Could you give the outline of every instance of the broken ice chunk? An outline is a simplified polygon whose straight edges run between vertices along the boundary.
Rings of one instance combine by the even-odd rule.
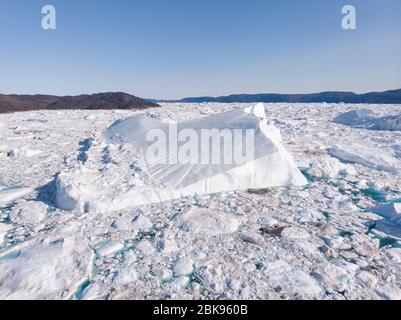
[[[144,216],[141,214],[137,215],[132,222],[133,227],[136,229],[140,229],[144,230],[149,229],[152,225],[152,224],[149,219]]]
[[[323,283],[328,291],[331,292],[337,291],[338,292],[342,292],[346,289],[349,279],[348,273],[342,268],[330,263],[327,263],[320,265],[313,271],[312,275],[317,279]]]
[[[96,250],[97,254],[101,256],[112,256],[124,249],[124,244],[118,241],[111,241],[109,242],[108,242],[103,245]]]
[[[177,218],[177,223],[180,228],[188,232],[202,234],[211,235],[211,236],[215,235],[231,233],[235,232],[238,228],[240,224],[240,218],[232,214],[221,212],[214,211],[204,208],[199,209],[195,207]]]
[[[0,185],[0,204],[5,204],[11,202],[12,202],[27,195],[33,191],[31,188],[20,186],[13,186],[15,185],[8,186]]]
[[[189,275],[193,272],[194,268],[193,266],[193,262],[190,258],[184,257],[183,258],[179,258],[174,264],[173,268],[174,274],[179,275]]]
[[[135,270],[131,268],[126,268],[122,270],[121,270],[117,275],[115,282],[121,285],[126,285],[130,283],[135,282],[138,278],[138,276]]]
[[[144,256],[150,256],[155,254],[156,252],[156,250],[152,244],[147,240],[143,240],[138,243],[137,248]]]
[[[314,177],[328,179],[334,179],[340,176],[349,175],[355,175],[355,170],[352,165],[342,163],[337,159],[332,157],[325,155],[313,161],[311,168],[306,172]]]
[[[240,237],[244,242],[254,244],[263,247],[265,243],[264,239],[262,236],[255,232],[250,231],[246,231],[241,233]]]
[[[39,223],[46,219],[48,206],[42,202],[32,201],[24,202],[19,204],[13,208],[10,214],[10,219],[15,223],[21,223],[34,224]]]

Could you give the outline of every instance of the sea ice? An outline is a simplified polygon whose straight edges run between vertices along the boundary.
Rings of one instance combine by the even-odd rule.
[[[194,264],[192,260],[191,259],[187,257],[182,257],[184,258],[179,258],[179,259],[175,261],[173,268],[174,274],[179,276],[184,275],[188,276],[189,275],[193,272],[194,269],[193,264]]]
[[[398,221],[401,177],[396,171],[401,169],[400,131],[363,130],[331,122],[336,115],[361,107],[347,104],[270,104],[266,106],[267,116],[281,131],[266,123],[262,107],[249,104],[181,104],[165,104],[148,115],[160,125],[175,121],[180,125],[220,117],[237,114],[261,129],[265,124],[270,128],[261,137],[272,144],[285,146],[311,183],[301,187],[286,184],[258,189],[252,188],[206,195],[194,194],[181,198],[181,190],[149,171],[134,138],[122,142],[105,139],[104,134],[124,123],[130,128],[130,120],[147,111],[52,111],[8,114],[0,118],[0,160],[0,271],[0,299],[7,299],[235,299],[395,299],[400,297],[401,227],[390,220]],[[330,161],[326,172],[315,173],[318,180],[308,172],[310,165],[323,159]],[[400,105],[371,105],[385,115],[400,114]],[[43,150],[40,155],[28,158],[22,151],[15,158],[6,155],[12,150]],[[277,163],[266,158],[264,164],[242,171],[265,170],[265,166]],[[284,227],[280,236],[269,236],[268,228]],[[336,148],[348,153],[337,156],[329,150]],[[22,191],[12,185],[28,186],[33,191]],[[56,181],[59,201],[53,196]],[[274,174],[281,175],[280,167],[273,167]],[[341,170],[346,168],[355,169],[355,174]],[[315,269],[324,276],[313,277]],[[189,260],[178,267],[180,258]],[[139,208],[131,209],[135,203],[142,203]],[[159,198],[162,190],[169,190]]]
[[[151,256],[155,254],[156,252],[156,250],[152,244],[152,243],[147,240],[143,240],[138,243],[137,248],[144,256]]]
[[[333,264],[326,263],[319,266],[313,271],[312,275],[317,279],[325,284],[326,289],[332,292],[335,291],[342,292],[346,289],[348,282],[348,278],[349,278],[348,274],[344,269]]]
[[[65,226],[59,227],[53,231],[46,241],[37,241],[32,244],[20,249],[16,248],[12,250],[18,254],[0,257],[0,284],[0,299],[61,299],[73,295],[78,283],[79,283],[86,277],[90,254],[89,248],[83,243],[79,237],[79,232],[80,228],[79,224],[75,223],[67,227]]]
[[[276,286],[292,295],[298,296],[305,299],[310,298],[317,298],[323,294],[323,290],[314,279],[310,276],[306,274],[301,270],[293,269],[289,264],[282,260],[277,260],[267,265],[263,272],[268,276],[270,281]]]
[[[375,288],[377,285],[379,281],[373,274],[366,271],[360,271],[356,276],[357,279],[361,281],[364,285],[370,288]]]
[[[264,238],[259,234],[255,232],[251,231],[245,231],[240,234],[241,239],[245,242],[248,243],[254,244],[262,247],[265,243]]]
[[[24,202],[20,203],[13,208],[12,209],[9,216],[10,220],[16,223],[37,224],[42,222],[46,219],[48,206],[42,202],[34,201]]]
[[[379,295],[388,300],[401,300],[401,290],[400,288],[390,284],[385,284],[385,285],[378,289],[377,291]]]
[[[141,214],[140,214],[134,218],[132,222],[133,227],[136,229],[144,230],[149,229],[152,225],[151,221],[146,217]]]
[[[394,174],[401,174],[401,164],[399,160],[393,157],[382,150],[377,150],[370,148],[357,144],[354,144],[350,146],[340,146],[329,148],[328,152],[331,156],[339,159],[347,163],[356,163],[366,167],[380,171],[385,171]]]
[[[331,157],[326,155],[319,158],[313,162],[311,168],[307,172],[311,175],[318,178],[335,179],[342,175],[342,176],[351,175],[355,175],[355,169],[350,165],[345,164],[341,162],[336,158]]]
[[[218,212],[210,210],[206,208],[194,208],[183,214],[177,217],[176,223],[181,229],[195,234],[199,233],[213,236],[214,235],[232,233],[236,231],[240,224],[240,218],[232,214],[222,212]]]
[[[110,241],[112,242],[108,242],[102,245],[98,248],[96,249],[96,253],[101,256],[112,256],[117,253],[121,251],[124,247],[124,244],[121,243],[117,241]]]

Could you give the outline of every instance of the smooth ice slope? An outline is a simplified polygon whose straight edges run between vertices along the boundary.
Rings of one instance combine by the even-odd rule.
[[[57,183],[57,198],[59,206],[64,209],[79,208],[83,211],[92,212],[111,211],[144,204],[159,202],[196,194],[205,194],[236,190],[255,189],[277,186],[303,185],[307,182],[281,143],[280,131],[267,121],[263,104],[245,109],[239,109],[177,124],[177,130],[192,129],[201,137],[201,130],[208,129],[230,130],[234,136],[234,130],[239,129],[247,130],[252,129],[255,133],[255,153],[253,159],[242,164],[201,164],[184,164],[179,162],[174,164],[161,164],[144,156],[150,143],[146,141],[146,134],[153,129],[163,130],[168,138],[171,127],[168,123],[157,120],[146,114],[137,115],[115,123],[103,133],[109,149],[130,150],[138,158],[134,169],[130,163],[135,159],[121,159],[122,151],[116,151],[119,161],[112,161],[106,170],[93,170],[91,161],[72,171],[66,170],[60,174]],[[211,155],[220,151],[209,145],[206,150],[202,144],[197,155],[200,160],[202,153],[207,152]],[[177,153],[178,146],[168,142],[166,150],[166,154]],[[124,165],[127,168],[124,175]],[[107,175],[109,179],[102,179]],[[132,177],[132,171],[136,171]]]
[[[230,130],[234,137],[234,129],[255,130],[255,155],[253,160],[241,165],[235,164],[203,164],[198,161],[194,164],[160,164],[156,162],[150,162],[146,159],[147,169],[151,176],[168,185],[172,186],[178,190],[182,190],[184,194],[191,193],[203,194],[236,189],[244,189],[252,187],[261,187],[287,185],[301,185],[306,183],[304,178],[295,166],[290,157],[281,145],[281,137],[279,131],[273,125],[268,125],[263,104],[244,110],[240,109],[208,117],[185,122],[178,124],[178,131],[186,129],[194,129],[200,138],[202,130],[207,129]],[[146,134],[152,129],[160,129],[168,136],[169,124],[151,118],[146,115],[139,115],[117,123],[107,130],[105,136],[113,143],[121,144],[128,143],[138,146],[143,155],[149,145],[146,141]],[[222,148],[214,148],[212,144],[208,146],[200,146],[200,151],[195,155],[199,160],[205,152],[211,155],[220,152]],[[165,156],[178,153],[177,146],[168,145]]]

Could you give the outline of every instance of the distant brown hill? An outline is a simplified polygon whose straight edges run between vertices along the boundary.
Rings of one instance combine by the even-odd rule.
[[[6,113],[23,111],[42,110],[59,110],[74,109],[97,110],[124,109],[142,109],[154,107],[158,107],[158,104],[151,102],[145,101],[135,96],[120,92],[111,92],[107,93],[101,93],[89,95],[69,96],[65,96],[61,97],[48,95],[0,95],[0,113]]]

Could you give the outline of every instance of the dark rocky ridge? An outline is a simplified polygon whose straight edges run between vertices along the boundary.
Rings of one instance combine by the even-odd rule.
[[[236,94],[227,96],[215,97],[193,97],[172,101],[169,102],[195,103],[209,102],[230,103],[254,103],[258,102],[275,103],[343,103],[384,104],[401,104],[401,89],[382,92],[374,92],[363,94],[358,94],[351,92],[339,92],[333,91],[308,94]],[[150,100],[148,101],[167,102],[166,100]]]
[[[101,93],[89,95],[69,96],[65,96],[61,97],[48,95],[0,95],[0,113],[6,113],[23,111],[44,110],[61,110],[74,109],[97,110],[124,109],[142,109],[154,107],[158,107],[159,105],[155,103],[143,100],[135,96],[120,92],[111,92],[107,93]]]

